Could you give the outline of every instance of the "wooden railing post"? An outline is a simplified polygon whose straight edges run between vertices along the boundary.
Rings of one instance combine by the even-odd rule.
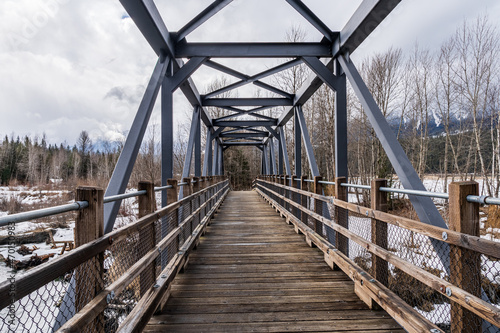
[[[301,190],[306,191],[308,190],[308,185],[306,181],[304,181],[308,178],[306,176],[302,176],[301,178],[300,185]],[[301,211],[301,220],[304,224],[308,226],[308,215],[303,211]],[[304,195],[302,195],[301,198],[301,205],[306,208],[308,208],[308,204],[307,206],[308,201],[308,197]]]
[[[336,177],[335,180],[335,198],[344,201],[348,202],[348,192],[346,187],[341,186],[342,183],[347,183],[347,177]],[[335,222],[343,227],[348,228],[348,211],[345,209],[337,206],[335,209]],[[340,233],[336,232],[336,245],[339,250],[347,256],[349,255],[348,239]]]
[[[387,212],[388,208],[387,201],[387,193],[379,191],[380,187],[387,187],[387,179],[373,179],[371,183],[371,209],[378,210],[378,211]],[[373,243],[387,250],[387,223],[375,219],[371,219],[371,239]],[[388,286],[388,266],[387,262],[374,254],[372,254],[372,273],[373,277],[385,286]]]
[[[322,180],[322,176],[317,176],[314,179],[313,193],[318,194],[322,195],[323,193],[323,188],[321,183],[318,182]],[[314,212],[322,216],[323,210],[323,202],[317,199],[314,199]],[[316,233],[323,236],[323,223],[318,220],[314,220],[314,229]]]
[[[285,186],[289,186],[288,177],[290,177],[286,174],[285,173],[283,180],[283,185]],[[289,211],[289,205],[285,200],[284,205],[285,209],[288,213]],[[287,191],[288,192],[290,192],[285,189],[284,188],[283,196],[288,199]]]
[[[147,193],[138,197],[138,208],[139,212],[138,217],[140,218],[152,213],[156,210],[156,201],[154,188],[154,184],[150,182],[139,182],[138,187],[138,191],[146,190]],[[155,223],[152,223],[147,227],[142,228],[139,233],[139,251],[138,256],[140,260],[146,253],[156,245],[156,228]],[[140,294],[141,298],[153,284],[157,275],[156,272],[156,265],[154,261],[149,267],[142,272],[140,276]]]
[[[76,191],[75,201],[87,201],[90,205],[86,208],[78,211],[75,223],[74,235],[75,237],[75,247],[81,246],[98,238],[103,236],[104,225],[103,204],[104,192],[102,189],[93,187],[78,187]],[[86,264],[78,266],[75,271],[75,309],[77,313],[104,288],[104,281],[103,277],[104,273],[104,254],[100,253],[97,257],[92,259]],[[104,316],[102,313],[97,316],[92,325],[92,330],[96,332],[104,332]]]
[[[479,203],[471,203],[467,201],[467,195],[478,195],[479,191],[478,182],[469,181],[467,182],[454,182],[449,185],[449,229],[473,236],[480,236],[479,215]],[[481,259],[479,253],[459,247],[454,245],[450,245],[450,282],[456,286],[476,296],[481,297],[481,270],[480,272]],[[464,308],[457,303],[451,301],[451,332],[480,332],[482,322],[480,318]]]

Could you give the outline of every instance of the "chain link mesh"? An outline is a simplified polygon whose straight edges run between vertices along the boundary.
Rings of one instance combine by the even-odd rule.
[[[165,216],[149,224],[140,230],[131,233],[125,238],[112,244],[108,249],[86,261],[14,303],[10,310],[8,306],[0,311],[0,332],[53,332],[94,299],[98,293],[119,279],[133,265],[143,258],[147,253],[205,202],[209,200],[207,207],[201,210],[189,222],[184,223],[179,236],[168,244],[157,258],[151,263],[131,282],[118,294],[111,293],[107,298],[106,308],[93,320],[85,326],[82,332],[114,332],[127,316],[150,287],[154,285],[161,271],[174,256],[182,245],[217,201],[223,194],[214,195],[226,185],[226,181],[200,195],[196,195],[181,204],[179,208],[171,211]]]
[[[373,242],[409,263],[426,271],[474,295],[495,306],[500,308],[500,258],[488,256],[434,239],[402,227],[372,219],[364,215],[328,203],[328,211],[332,221],[347,227],[350,231],[368,242]],[[427,319],[446,332],[457,331],[497,333],[498,328],[462,307],[450,301],[446,296],[421,282],[393,265],[369,252],[364,246],[338,233],[330,242],[362,268],[395,293]],[[293,198],[302,204],[303,195],[295,193],[289,188],[284,188],[265,182],[258,182],[258,187],[268,196],[283,206],[283,201],[271,191]],[[311,199],[305,201],[308,209],[324,216],[322,206],[327,204],[321,200]],[[309,215],[306,224],[314,230],[314,225],[319,222]],[[323,226],[319,233],[326,238],[328,229]],[[289,208],[285,209],[295,215],[295,211]],[[470,274],[465,272],[476,272],[476,274]]]

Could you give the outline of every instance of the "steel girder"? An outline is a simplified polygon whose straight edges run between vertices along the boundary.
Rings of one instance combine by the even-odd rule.
[[[175,58],[190,58],[196,56],[215,58],[292,58],[304,56],[319,57],[332,57],[332,49],[330,43],[275,43],[271,42],[267,43],[243,43],[239,42],[227,43],[196,43],[180,42],[175,45]]]
[[[185,38],[186,36],[197,28],[222,9],[234,0],[216,0],[183,27],[177,31],[174,35],[175,35],[175,40],[179,41]]]
[[[125,192],[131,174],[153,109],[158,94],[169,63],[168,59],[161,56],[158,60],[148,85],[135,117],[121,153],[114,170],[105,193],[107,197],[123,193]],[[112,232],[115,219],[122,201],[118,200],[104,205],[104,233]]]

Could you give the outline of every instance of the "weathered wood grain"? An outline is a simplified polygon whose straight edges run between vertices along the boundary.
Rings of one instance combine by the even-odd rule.
[[[196,251],[191,253],[189,263],[184,272],[174,280],[168,301],[162,313],[153,316],[144,332],[200,332],[291,331],[340,332],[403,332],[399,325],[384,311],[372,311],[354,294],[354,283],[344,272],[331,270],[325,262],[323,252],[316,248],[310,248],[304,240],[304,236],[296,234],[291,226],[269,205],[254,192],[230,192],[201,239]]]

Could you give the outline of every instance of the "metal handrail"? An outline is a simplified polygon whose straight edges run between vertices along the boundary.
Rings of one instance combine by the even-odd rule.
[[[34,219],[50,216],[67,212],[72,211],[80,210],[88,207],[89,203],[86,201],[78,201],[73,203],[41,209],[36,210],[32,211],[8,215],[0,218],[0,227],[6,226],[12,223],[17,223]]]
[[[124,199],[139,196],[148,194],[146,190],[142,190],[140,191],[139,191],[127,193],[116,195],[111,196],[107,197],[104,197],[103,202],[106,203],[107,203]]]
[[[449,199],[449,194],[440,192],[433,192],[422,190],[398,189],[390,187],[380,187],[379,190],[383,192],[392,193],[397,193],[411,195],[444,199]],[[466,200],[469,202],[484,204],[495,205],[500,205],[500,198],[486,196],[468,195]],[[371,190],[371,185],[355,184],[346,183],[342,183],[339,185],[343,187],[358,188],[366,190]],[[329,185],[335,185],[335,182],[325,181],[318,181],[318,183]],[[309,179],[305,179],[302,181],[308,182],[314,182],[314,180]],[[283,177],[277,177],[283,179],[292,179],[285,176]],[[300,181],[302,180],[298,178],[294,178],[295,181]]]
[[[40,218],[83,209],[88,207],[89,205],[87,201],[78,201],[73,203],[25,212],[7,215],[7,216],[0,217],[0,227],[6,226],[12,223],[18,223]],[[148,194],[146,190],[132,192],[105,197],[103,199],[103,203],[107,203]],[[161,187],[154,187],[155,192],[173,188],[172,184]],[[188,182],[182,182],[177,184],[179,186],[188,185]],[[193,181],[194,184],[197,181]]]

